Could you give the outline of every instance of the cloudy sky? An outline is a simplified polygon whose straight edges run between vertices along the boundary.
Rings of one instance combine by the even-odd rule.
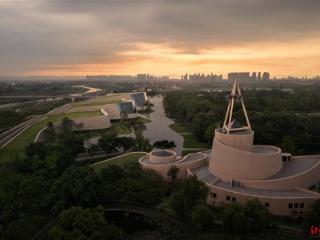
[[[270,71],[273,76],[284,76],[289,75],[310,76],[320,74],[320,0],[315,0],[0,0],[0,76],[28,76],[32,75],[47,76],[82,76],[88,74],[133,74],[145,72],[175,76],[188,72],[225,73],[232,71]]]

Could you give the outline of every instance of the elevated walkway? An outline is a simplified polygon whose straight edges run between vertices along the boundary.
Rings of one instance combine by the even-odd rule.
[[[199,168],[188,170],[201,181],[202,181],[210,186],[234,193],[246,195],[250,195],[256,197],[280,198],[319,198],[320,195],[318,193],[305,190],[297,188],[295,189],[268,190],[264,189],[257,189],[237,186],[239,185],[237,184],[232,185],[231,182],[227,182],[220,179],[216,176],[209,172],[208,166],[204,166]]]

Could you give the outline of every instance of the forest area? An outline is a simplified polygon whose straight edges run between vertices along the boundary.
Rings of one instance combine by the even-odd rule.
[[[289,152],[296,155],[305,154],[316,154],[320,152],[320,89],[317,87],[306,89],[294,89],[294,92],[284,92],[280,90],[250,90],[242,91],[243,97],[252,127],[255,133],[255,144],[260,144],[275,145],[282,148],[283,152]],[[215,92],[211,93],[200,91],[173,91],[167,93],[164,99],[164,105],[167,115],[172,118],[177,122],[186,126],[192,131],[194,137],[198,140],[208,143],[208,148],[213,138],[214,129],[222,125],[224,120],[229,92]],[[240,122],[244,121],[241,107],[237,106],[234,110],[234,117]]]

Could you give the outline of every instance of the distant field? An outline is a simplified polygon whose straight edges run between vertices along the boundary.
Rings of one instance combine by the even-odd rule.
[[[26,146],[30,143],[34,141],[34,139],[39,131],[46,126],[48,122],[57,122],[61,120],[65,117],[71,118],[87,117],[103,115],[102,114],[99,110],[95,112],[88,112],[70,113],[64,114],[52,115],[38,123],[29,128],[20,135],[14,140],[5,147],[4,148],[0,150],[0,161],[1,163],[10,161],[16,158],[17,157],[23,157],[24,155],[24,150]]]
[[[102,161],[91,166],[95,169],[93,170],[99,171],[109,165],[120,165],[120,166],[128,162],[135,162],[146,154],[147,153],[137,152],[132,152],[134,153],[130,153],[123,155],[122,155],[109,159]]]
[[[197,148],[201,148],[205,149],[209,147],[208,146],[206,143],[200,142],[195,139],[193,135],[190,131],[184,124],[177,122],[174,123],[170,125],[170,129],[171,128],[182,136],[184,139],[183,148],[186,150],[183,150],[183,154],[181,155],[186,155],[186,154],[199,151],[200,150],[194,150]],[[196,148],[193,150],[188,150],[188,148]]]
[[[184,140],[183,148],[206,148],[204,149],[208,148],[208,144],[201,142],[197,141],[192,134],[180,134],[183,136]]]
[[[63,108],[59,111],[57,111],[61,113],[82,112],[91,112],[98,111],[102,108],[109,104],[118,103],[122,100],[121,99],[125,98],[129,95],[125,94],[121,93],[121,94],[112,95],[108,96],[100,96],[87,100],[73,103],[69,105],[65,108]]]
[[[115,94],[117,95],[105,96],[99,96],[95,98],[90,99],[85,101],[78,102],[73,104],[73,106],[77,107],[78,106],[91,106],[100,105],[116,103],[121,101],[121,99],[126,97],[128,95],[126,94]]]

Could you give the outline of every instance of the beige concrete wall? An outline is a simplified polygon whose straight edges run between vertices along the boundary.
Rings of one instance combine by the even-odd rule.
[[[169,153],[173,155],[167,156],[158,156],[156,155],[158,151],[159,152],[163,150],[157,150],[152,152],[149,155],[149,159],[150,163],[154,164],[161,163],[174,163],[177,159],[176,153],[174,151],[168,150],[164,150]]]
[[[245,151],[230,147],[222,143],[216,139],[214,141],[209,166],[209,170],[216,176],[226,181],[237,180],[239,181],[244,180],[260,180],[265,179],[277,173],[282,169],[282,154],[280,149],[271,146],[269,147],[277,151],[272,152],[260,153]]]
[[[208,201],[210,204],[219,205],[229,204],[233,202],[231,198],[235,198],[235,201],[243,205],[249,200],[258,199],[262,204],[269,203],[269,207],[267,208],[271,214],[277,215],[288,216],[293,215],[294,211],[300,214],[300,213],[305,214],[308,210],[313,202],[318,199],[317,197],[311,198],[291,198],[269,197],[259,197],[252,195],[247,195],[225,190],[226,189],[221,189],[211,185],[208,186],[210,190],[211,194],[209,192]],[[292,205],[292,209],[288,207],[289,203],[293,204]],[[294,205],[296,203],[298,204],[298,208],[295,208]],[[216,195],[215,199],[212,197],[214,192]],[[230,197],[230,201],[226,200],[228,195]],[[300,203],[304,204],[303,208],[300,207]]]
[[[221,133],[219,129],[216,129],[215,132],[215,139],[231,147],[248,151],[250,150],[253,144],[254,137],[254,133],[252,130],[250,133],[244,134],[239,133],[235,132],[231,134],[229,134]]]
[[[149,163],[144,161],[144,157],[138,160],[143,169],[149,169],[154,171],[156,172],[166,179],[168,178],[167,173],[171,166],[175,166],[179,168],[178,177],[181,178],[185,178],[187,175],[187,169],[192,169],[200,167],[206,165],[208,156],[204,154],[203,158],[198,159],[193,161],[183,162],[183,159],[179,161],[170,163]]]
[[[182,161],[180,162],[176,165],[179,169],[179,177],[182,178],[186,178],[187,176],[187,169],[193,169],[201,167],[205,165],[207,165],[208,157],[205,153],[202,158],[199,159],[194,161],[190,161],[184,162]],[[188,156],[187,154],[185,157]]]
[[[168,179],[167,173],[171,166],[176,165],[174,164],[149,164],[145,162],[139,160],[139,162],[142,168],[145,169],[152,170],[156,172],[160,175],[165,179]]]
[[[309,169],[299,174],[284,178],[259,181],[242,181],[244,185],[244,186],[252,188],[269,189],[291,189],[296,187],[307,188],[314,184],[318,183],[320,180],[320,163],[319,161],[316,165]]]

